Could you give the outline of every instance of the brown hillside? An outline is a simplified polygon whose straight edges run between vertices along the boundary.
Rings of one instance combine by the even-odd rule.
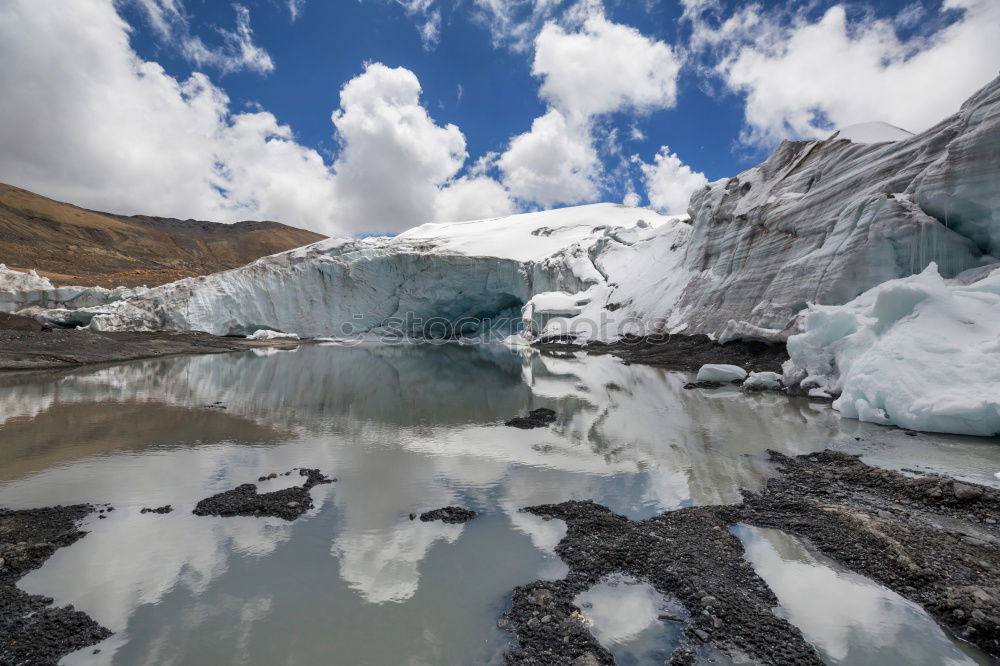
[[[122,216],[92,211],[52,200],[13,186],[0,184],[0,262],[19,270],[34,269],[57,284],[152,286],[191,276],[206,274],[240,266],[261,257],[315,242],[325,236],[270,221],[250,221],[231,224],[141,216]]]

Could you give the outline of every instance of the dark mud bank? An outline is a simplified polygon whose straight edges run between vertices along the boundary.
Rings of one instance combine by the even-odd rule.
[[[422,513],[419,517],[422,522],[426,522],[439,521],[450,524],[459,524],[464,523],[476,517],[476,512],[463,507],[453,506],[449,506]]]
[[[691,616],[682,645],[672,655],[670,664],[692,664],[697,647],[711,644],[738,660],[770,664],[822,664],[819,656],[797,628],[770,611],[778,602],[773,593],[745,559],[742,544],[728,529],[738,523],[777,528],[804,538],[820,552],[923,606],[937,621],[994,656],[1000,656],[1000,537],[996,522],[1000,515],[1000,491],[938,477],[916,479],[866,465],[850,455],[827,452],[795,458],[771,454],[780,472],[761,493],[746,493],[743,505],[685,508],[642,521],[630,520],[590,501],[528,507],[524,512],[565,521],[569,530],[555,550],[570,568],[566,579],[536,582],[514,589],[511,607],[501,621],[517,641],[505,659],[512,664],[613,664],[613,657],[593,638],[572,598],[611,574],[620,572],[644,580],[660,592],[680,600]]]
[[[296,340],[277,340],[265,341],[213,336],[206,333],[138,332],[100,332],[70,329],[49,329],[30,318],[0,313],[0,371],[49,370],[72,368],[91,364],[108,363],[185,354],[225,353],[263,347],[293,348],[301,343]]]
[[[298,469],[299,475],[307,478],[302,485],[260,494],[256,485],[252,483],[243,484],[231,490],[223,492],[199,501],[192,512],[199,516],[270,516],[292,521],[299,517],[314,506],[309,490],[317,485],[331,483],[336,480],[325,476],[317,469]],[[268,478],[277,478],[277,473],[267,477],[263,477],[258,481],[263,481]]]
[[[655,366],[673,370],[696,372],[703,364],[718,363],[738,365],[749,371],[767,371],[780,372],[782,363],[789,359],[784,343],[767,343],[751,341],[736,341],[725,344],[720,344],[703,335],[690,336],[676,334],[669,336],[625,336],[613,343],[593,342],[582,345],[564,340],[541,341],[531,346],[545,353],[557,353],[571,351],[583,351],[589,354],[601,355],[608,354],[621,358],[627,362]]]
[[[16,582],[28,572],[38,568],[59,548],[71,545],[87,533],[77,529],[77,523],[94,510],[89,504],[13,511],[0,508],[0,664],[44,666],[57,664],[64,655],[99,642],[110,636],[111,632],[71,606],[55,607],[51,598],[29,594],[16,587]]]

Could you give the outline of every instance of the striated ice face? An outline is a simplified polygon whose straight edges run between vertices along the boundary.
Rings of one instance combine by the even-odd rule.
[[[690,328],[723,337],[780,337],[807,303],[842,304],[882,282],[918,273],[934,261],[945,278],[996,261],[1000,253],[1000,97],[1000,78],[971,98],[958,113],[922,134],[886,143],[862,144],[833,138],[818,142],[783,142],[766,162],[731,179],[717,182],[693,196],[690,209],[694,230],[685,257],[685,268],[695,272],[677,306]]]

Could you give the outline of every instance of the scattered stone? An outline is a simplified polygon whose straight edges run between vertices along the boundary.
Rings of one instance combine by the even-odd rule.
[[[211,515],[222,516],[272,516],[291,521],[297,518],[313,507],[313,503],[309,490],[316,485],[333,482],[317,469],[300,469],[299,474],[307,478],[303,485],[260,494],[254,484],[248,483],[199,501],[192,513],[201,516]]]
[[[960,501],[965,501],[978,499],[983,496],[984,492],[983,488],[979,486],[963,483],[957,481],[953,483],[953,492],[956,498]]]
[[[575,344],[572,340],[545,340],[531,345],[543,351],[582,351],[596,355],[612,354],[629,362],[655,366],[684,371],[695,372],[703,365],[709,363],[724,363],[736,365],[754,371],[767,371],[782,372],[781,364],[789,358],[783,343],[772,344],[755,341],[735,341],[722,345],[704,335],[654,334],[643,337],[627,334],[614,342],[606,343],[597,341],[584,345]]]
[[[545,588],[539,588],[530,595],[530,602],[539,606],[547,606],[551,604],[553,599],[553,595],[551,591]]]
[[[551,409],[542,407],[531,411],[527,416],[519,417],[514,418],[505,422],[506,426],[524,429],[528,429],[544,427],[556,421],[557,416],[555,411]]]
[[[696,382],[689,382],[682,387],[687,390],[698,389],[712,389],[721,388],[724,384],[714,381],[700,381]]]
[[[659,592],[677,600],[691,617],[684,630],[689,642],[702,643],[710,640],[722,649],[760,663],[821,665],[820,658],[798,629],[771,611],[778,603],[770,589],[745,562],[741,541],[725,528],[739,521],[733,507],[698,507],[669,512],[645,521],[632,521],[592,502],[575,501],[524,508],[525,513],[566,521],[567,533],[555,550],[570,569],[563,580],[538,581],[514,589],[505,624],[516,640],[506,657],[508,664],[570,664],[581,655],[591,653],[598,664],[614,664],[613,656],[596,640],[585,623],[573,620],[582,611],[573,604],[574,597],[616,573],[645,581]],[[682,647],[671,656],[671,664],[689,663]],[[575,629],[567,635],[549,628],[568,624]],[[666,614],[660,618],[684,623],[683,619]],[[703,600],[710,602],[713,613],[702,614],[708,609]],[[715,618],[726,617],[726,622],[718,627]],[[540,611],[538,600],[545,600],[544,612]],[[538,615],[552,617],[547,624]]]
[[[417,514],[413,512],[409,513],[409,520],[413,521],[414,520],[417,518]]]
[[[161,514],[166,514],[171,512],[174,510],[170,504],[155,508],[142,508],[140,512],[142,514],[150,513]]]
[[[476,517],[476,512],[465,508],[454,506],[449,506],[422,513],[419,517],[422,522],[429,522],[437,520],[447,523],[457,524],[458,523],[464,523]]]
[[[90,504],[14,511],[0,509],[0,664],[30,664],[34,666],[55,666],[63,656],[97,643],[110,636],[111,632],[71,606],[55,607],[51,598],[28,594],[16,587],[16,582],[29,571],[39,568],[57,549],[71,544],[87,534],[77,528],[77,523],[95,510]]]

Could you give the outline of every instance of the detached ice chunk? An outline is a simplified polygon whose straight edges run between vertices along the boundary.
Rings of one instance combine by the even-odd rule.
[[[780,390],[783,386],[781,374],[774,372],[750,372],[741,389],[746,392],[752,391],[775,390]]]
[[[697,382],[708,381],[724,383],[735,381],[743,381],[747,376],[747,371],[738,366],[725,364],[705,364],[699,370],[696,379]]]
[[[268,340],[285,339],[296,340],[300,339],[298,335],[293,333],[287,333],[266,329],[259,329],[252,334],[247,336],[247,339],[256,340]]]
[[[893,424],[914,430],[988,436],[1000,434],[1000,268],[970,285],[942,279],[933,263],[920,274],[883,283],[841,306],[811,306],[801,319],[802,333],[788,340],[789,361],[784,365],[786,386],[798,381],[812,395],[840,396],[832,405],[845,417],[883,424]]]

